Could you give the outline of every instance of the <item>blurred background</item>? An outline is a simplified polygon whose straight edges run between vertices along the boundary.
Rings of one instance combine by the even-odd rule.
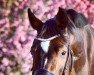
[[[32,12],[40,19],[43,21],[44,21],[52,17],[57,13],[58,9],[58,7],[69,8],[67,9],[72,8],[79,12],[83,13],[89,21],[90,24],[93,28],[94,26],[94,0],[0,0],[0,75],[32,75],[31,69],[32,67],[32,55],[30,53],[30,48],[31,48],[34,37],[36,35],[36,31],[31,27],[29,21],[28,22],[27,9],[30,8],[31,8]]]

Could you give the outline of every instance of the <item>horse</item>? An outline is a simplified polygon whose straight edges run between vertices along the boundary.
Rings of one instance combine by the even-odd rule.
[[[82,13],[78,12],[73,9],[66,9],[59,7],[57,14],[52,18],[47,20],[48,21],[43,22],[34,15],[30,8],[28,8],[28,15],[29,21],[33,29],[35,29],[37,32],[37,34],[33,42],[31,49],[30,53],[31,52],[33,59],[32,75],[94,75],[93,73],[94,71],[94,30],[90,25],[87,19]]]

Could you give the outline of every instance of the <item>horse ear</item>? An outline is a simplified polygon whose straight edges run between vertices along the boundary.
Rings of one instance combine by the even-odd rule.
[[[28,10],[28,16],[30,23],[33,28],[34,29],[38,31],[39,31],[39,30],[42,26],[43,22],[42,24],[42,21],[41,21],[37,18],[36,17],[31,11],[29,7]]]
[[[62,29],[66,28],[66,27],[68,24],[68,18],[66,9],[64,9],[60,7],[59,6],[59,10],[56,16],[56,23],[59,28]]]

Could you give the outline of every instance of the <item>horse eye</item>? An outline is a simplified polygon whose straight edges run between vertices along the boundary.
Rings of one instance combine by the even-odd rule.
[[[62,55],[65,55],[66,53],[66,51],[64,51],[63,50]]]

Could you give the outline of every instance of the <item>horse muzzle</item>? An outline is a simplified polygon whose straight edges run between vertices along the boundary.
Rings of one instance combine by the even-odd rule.
[[[53,74],[48,71],[44,69],[39,69],[35,71],[33,75],[55,75]]]

